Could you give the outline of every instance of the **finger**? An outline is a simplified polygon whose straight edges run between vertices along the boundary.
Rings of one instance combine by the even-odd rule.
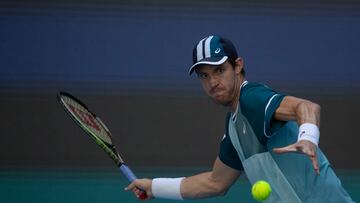
[[[139,190],[136,186],[133,190],[132,188],[132,192],[135,194],[138,194],[139,192]]]
[[[133,192],[134,188],[136,188],[135,184],[134,183],[133,181],[132,183],[131,183],[126,187],[124,189],[125,191],[129,191],[132,190]]]
[[[302,146],[300,150],[310,158],[315,171],[319,176],[320,172],[320,171],[317,158],[316,151],[317,146],[310,142],[305,140],[299,142],[302,143],[298,146]]]
[[[133,194],[137,197],[135,198],[142,199],[140,198],[142,194],[142,190],[140,190],[140,189],[136,187],[132,189]]]
[[[143,190],[136,187],[132,190],[137,199],[142,200],[146,200],[151,199],[149,195]]]
[[[312,162],[312,164],[316,173],[317,173],[319,176],[320,172],[317,159],[316,155],[312,156],[310,156],[310,158]]]
[[[132,190],[133,194],[135,195],[137,199],[142,200],[146,200],[151,199],[149,195],[147,194],[145,190],[141,188],[141,183],[139,181],[135,180],[134,182],[127,187],[125,188],[128,190]]]
[[[279,148],[275,148],[272,150],[276,153],[280,153],[278,154],[292,152],[296,152],[298,151],[297,148],[295,144],[292,144],[285,147]]]

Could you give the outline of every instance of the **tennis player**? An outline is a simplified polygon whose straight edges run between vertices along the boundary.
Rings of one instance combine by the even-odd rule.
[[[188,73],[196,73],[206,94],[217,104],[228,107],[229,112],[226,118],[226,130],[220,145],[220,151],[211,171],[188,177],[170,178],[138,179],[131,183],[125,190],[132,190],[138,197],[139,191],[136,187],[145,190],[149,198],[159,198],[179,200],[206,198],[225,194],[244,170],[251,184],[259,180],[266,180],[272,185],[272,193],[267,202],[298,203],[304,202],[309,203],[343,203],[354,202],[344,189],[325,156],[318,146],[320,134],[319,128],[320,124],[320,106],[310,101],[276,92],[264,84],[250,82],[245,79],[244,60],[238,56],[236,49],[232,42],[227,39],[215,35],[206,37],[197,43],[193,51],[193,64]]]

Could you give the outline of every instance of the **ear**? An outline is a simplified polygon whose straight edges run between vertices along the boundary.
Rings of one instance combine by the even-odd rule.
[[[244,61],[243,58],[240,57],[236,59],[235,62],[235,70],[236,74],[240,74],[242,70],[244,65]]]

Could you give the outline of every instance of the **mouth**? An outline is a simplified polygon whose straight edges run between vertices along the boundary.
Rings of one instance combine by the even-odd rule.
[[[219,94],[224,91],[222,88],[217,86],[217,87],[212,88],[210,91],[211,94],[214,95]]]
[[[211,97],[216,100],[223,100],[224,94],[224,90],[220,89],[214,89],[211,93]]]
[[[223,105],[226,106],[228,105],[230,101],[228,97],[228,95],[226,89],[220,87],[216,87],[212,89],[211,90],[209,95],[212,100],[217,104]]]

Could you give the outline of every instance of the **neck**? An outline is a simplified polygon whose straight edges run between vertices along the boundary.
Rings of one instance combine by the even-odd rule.
[[[237,77],[235,84],[234,91],[234,95],[232,100],[229,106],[231,112],[234,113],[236,110],[237,106],[239,102],[240,90],[242,84],[245,80],[245,78],[241,76],[239,77]]]

